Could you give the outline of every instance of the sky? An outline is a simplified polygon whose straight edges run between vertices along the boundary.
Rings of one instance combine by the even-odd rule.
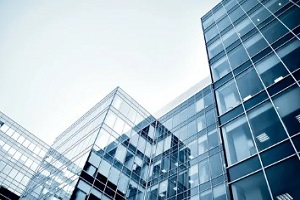
[[[20,0],[12,1],[0,0],[0,111],[8,116],[32,133],[50,145],[57,136],[116,87],[119,86],[151,113],[154,113],[204,78],[209,75],[207,59],[200,18],[220,0],[109,0],[87,0],[83,1],[75,0],[70,1],[60,0],[45,1],[31,0],[24,1]]]

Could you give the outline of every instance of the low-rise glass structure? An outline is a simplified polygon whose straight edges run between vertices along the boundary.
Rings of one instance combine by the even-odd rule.
[[[1,112],[0,113],[0,180],[0,199],[18,199],[23,192],[28,183],[35,173],[42,160],[49,148],[49,146],[18,124]]]

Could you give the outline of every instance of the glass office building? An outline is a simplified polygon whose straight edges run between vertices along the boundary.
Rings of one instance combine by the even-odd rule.
[[[219,125],[221,130],[226,156],[226,164],[229,185],[233,199],[276,199],[281,200],[300,199],[299,181],[300,169],[299,153],[300,149],[300,90],[299,86],[300,72],[300,43],[299,39],[300,27],[300,14],[299,1],[277,0],[255,0],[239,1],[231,0],[221,2],[204,16],[202,20],[211,73],[212,75],[214,92],[217,102]]]
[[[119,87],[114,90],[56,138],[52,146],[47,147],[6,117],[0,116],[2,155],[0,175],[1,191],[8,193],[15,198],[35,200],[36,199],[71,199],[106,200],[111,199],[150,200],[253,200],[285,200],[300,199],[300,153],[300,69],[300,11],[299,0],[263,0],[223,0],[205,15],[201,19],[204,33],[212,82],[201,83],[173,102],[172,106],[162,111],[159,118],[155,118]],[[18,136],[24,132],[33,141],[34,149]],[[21,153],[26,154],[25,159],[36,160],[36,165],[25,165]],[[43,146],[43,154],[35,153],[37,146]],[[29,149],[21,152],[23,145]]]
[[[18,199],[24,191],[26,186],[34,174],[37,169],[46,153],[49,148],[49,146],[8,117],[0,112],[0,199]]]
[[[26,191],[21,198],[24,199],[142,199],[146,194],[147,183],[146,182],[149,172],[150,159],[152,150],[154,145],[153,141],[155,132],[153,127],[156,123],[155,119],[137,103],[123,91],[119,88],[117,88],[91,109],[57,138],[45,157],[41,166],[32,180],[32,184],[28,184]]]

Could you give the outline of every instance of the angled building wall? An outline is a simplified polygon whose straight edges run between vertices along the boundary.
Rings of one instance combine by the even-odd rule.
[[[0,112],[0,180],[0,199],[18,199],[20,195],[24,192],[25,188],[34,174],[43,158],[48,150],[49,146],[22,127],[4,114]]]
[[[217,102],[219,125],[222,131],[222,136],[226,154],[226,167],[233,199],[300,199],[299,187],[300,183],[298,179],[293,177],[300,175],[299,151],[300,131],[299,117],[300,113],[300,90],[299,86],[300,48],[299,34],[300,30],[300,14],[299,1],[252,0],[242,1],[229,0],[223,1],[205,15],[202,20],[211,73],[212,75],[214,91]]]

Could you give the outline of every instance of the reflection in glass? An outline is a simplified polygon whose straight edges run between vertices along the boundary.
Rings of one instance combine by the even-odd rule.
[[[216,81],[230,72],[230,69],[228,61],[225,55],[224,57],[223,57],[211,65],[212,73],[214,80],[215,81]]]
[[[200,155],[207,151],[208,150],[208,146],[207,135],[206,134],[202,135],[202,136],[198,138],[198,145],[199,155]]]
[[[267,56],[267,57],[255,64],[257,70],[262,80],[266,86],[267,87],[277,82],[283,78],[288,72],[275,54],[271,54]]]
[[[256,151],[254,145],[249,127],[245,117],[243,116],[242,116],[229,123],[222,128],[223,133],[226,152],[228,163],[231,165],[252,155],[257,152]]]
[[[240,92],[242,99],[245,101],[249,99],[261,90],[263,89],[263,87],[260,80],[259,80],[258,76],[253,67],[244,72],[236,78],[238,88]]]
[[[300,132],[300,89],[298,86],[294,86],[281,93],[274,97],[274,103],[278,112],[286,127],[290,135],[293,135],[299,132]]]
[[[232,80],[226,84],[218,89],[217,88],[216,93],[218,104],[218,106],[220,114],[222,114],[238,105],[241,102],[239,96],[236,85],[235,84],[233,80]]]
[[[232,188],[233,196],[235,200],[254,200],[252,199],[259,200],[271,200],[271,198],[268,191],[266,182],[263,176],[262,172],[260,172],[239,181],[233,184],[232,183]]]
[[[273,107],[270,102],[267,102],[263,104],[250,111],[248,115],[249,119],[258,149],[261,150],[266,148],[286,138],[287,136],[285,132]]]
[[[243,46],[241,44],[228,53],[229,60],[231,65],[232,69],[236,69],[238,67],[243,63],[249,59],[249,58]]]
[[[207,182],[210,178],[210,171],[208,159],[206,159],[202,161],[199,164],[199,178],[200,184]]]
[[[297,177],[300,173],[300,164],[299,159],[295,156],[291,158],[267,169],[266,171],[267,177],[268,178],[272,193],[276,199],[300,199],[300,190],[299,192],[300,179]],[[282,198],[285,196],[289,196],[290,198]],[[282,184],[277,184],[280,183]]]

